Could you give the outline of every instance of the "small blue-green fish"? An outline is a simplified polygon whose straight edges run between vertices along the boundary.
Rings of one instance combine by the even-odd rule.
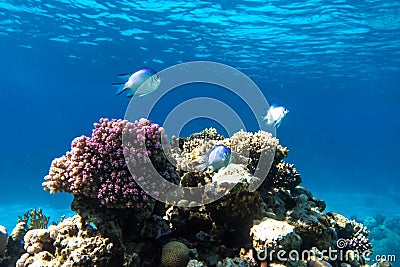
[[[223,145],[216,145],[206,153],[203,156],[206,160],[203,164],[196,166],[195,169],[202,172],[207,168],[211,166],[212,171],[214,172],[224,167],[228,166],[231,162],[232,159],[231,154],[231,150],[225,146]]]
[[[284,107],[282,106],[271,106],[268,111],[267,113],[263,118],[266,122],[267,125],[272,125],[276,127],[277,128],[279,127],[283,119],[289,111]]]
[[[127,80],[126,82],[114,83],[113,86],[119,86],[116,92],[117,96],[118,95],[129,89],[127,96],[128,97],[138,96],[142,96],[150,93],[156,90],[159,86],[161,81],[161,77],[157,73],[157,72],[151,69],[145,68],[133,73],[127,73],[118,75],[121,79]]]

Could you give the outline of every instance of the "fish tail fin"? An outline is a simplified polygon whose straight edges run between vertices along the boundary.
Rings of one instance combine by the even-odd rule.
[[[118,87],[118,89],[116,91],[116,95],[118,95],[124,92],[127,88],[126,86],[125,88],[125,83],[114,83],[111,85]]]
[[[136,96],[136,90],[130,88],[131,91],[127,94],[127,97],[130,98],[134,96]],[[140,94],[139,96],[141,96]]]
[[[202,171],[203,173],[205,169],[209,166],[207,162],[204,163],[199,165],[198,165],[194,167],[195,169],[196,170],[202,173]]]

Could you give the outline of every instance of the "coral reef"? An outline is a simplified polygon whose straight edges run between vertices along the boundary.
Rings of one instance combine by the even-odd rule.
[[[8,233],[5,227],[1,225],[0,226],[0,257],[4,256],[6,248],[8,241]]]
[[[335,230],[339,239],[345,241],[345,245],[344,249],[347,250],[357,251],[360,255],[367,251],[372,251],[372,246],[369,240],[370,233],[364,225],[353,220],[348,219],[342,215],[330,212],[326,214],[331,217],[336,223],[334,224]]]
[[[95,126],[91,137],[82,136],[74,139],[70,151],[60,158],[54,160],[43,184],[44,188],[52,193],[59,192],[73,193],[74,197],[71,208],[79,214],[49,228],[28,231],[24,238],[25,253],[20,258],[17,266],[28,266],[35,263],[44,266],[120,266],[128,267],[146,266],[207,266],[218,267],[237,266],[260,267],[271,266],[358,267],[365,264],[365,258],[353,256],[350,260],[322,258],[316,259],[311,257],[283,260],[276,255],[265,255],[266,249],[287,252],[294,250],[300,253],[311,250],[319,253],[330,248],[337,249],[337,240],[344,239],[348,245],[344,250],[362,252],[371,249],[368,232],[362,224],[352,221],[337,213],[324,213],[326,206],[325,202],[313,196],[309,190],[300,186],[301,178],[295,167],[284,160],[288,153],[288,149],[280,145],[278,140],[262,130],[255,133],[240,131],[226,139],[211,128],[187,137],[173,137],[170,144],[160,126],[144,119],[133,123],[123,120],[102,119]],[[175,184],[189,187],[189,191],[183,191],[179,201],[166,204],[149,197],[137,182],[150,183],[151,172],[144,167],[149,161],[164,179]],[[232,152],[232,163],[216,171],[195,172],[194,166],[198,165],[204,152],[219,144],[226,145]],[[190,186],[201,190],[201,199],[192,200]],[[166,184],[149,184],[149,188],[155,192]],[[218,199],[206,205],[198,204],[209,199]],[[137,142],[145,143],[145,156]]]
[[[26,212],[21,216],[18,216],[18,223],[23,222],[25,225],[26,230],[39,229],[43,229],[47,227],[50,217],[46,216],[43,214],[43,210],[41,208],[35,209],[37,208],[33,208]]]
[[[189,255],[189,251],[188,247],[184,244],[180,242],[177,241],[173,241],[168,243],[162,248],[161,265],[164,267],[186,267],[190,259]]]
[[[129,137],[125,149],[133,149],[129,154],[132,158],[128,160],[140,169],[140,163],[146,161],[146,157],[139,152],[134,150],[140,141],[145,139],[146,148],[145,152],[164,178],[172,182],[177,182],[178,176],[173,167],[167,160],[161,147],[161,143],[164,136],[163,128],[144,119],[131,123],[125,120],[115,120],[101,119],[100,123],[96,123],[91,137],[81,136],[72,141],[71,150],[65,155],[52,161],[50,170],[43,183],[44,188],[52,193],[61,192],[67,192],[76,195],[81,195],[99,200],[102,205],[112,208],[119,208],[132,207],[138,202],[144,202],[148,200],[148,195],[136,184],[135,177],[129,171],[124,158],[123,134],[128,133]],[[146,173],[147,169],[141,169],[138,173]]]
[[[256,251],[258,256],[267,258],[268,251],[281,249],[287,252],[291,250],[299,250],[301,243],[301,239],[295,232],[295,227],[283,221],[278,221],[274,219],[266,217],[258,223],[255,222],[253,226],[250,230],[250,234],[253,240],[253,247]]]
[[[371,256],[372,260],[378,254],[380,258],[384,257],[388,262],[386,263],[392,263],[393,266],[399,266],[398,259],[399,255],[400,241],[400,216],[386,216],[379,215],[375,216],[371,216],[360,218],[361,222],[365,225],[368,225],[370,232],[370,237],[374,245],[373,250],[375,254]],[[383,263],[381,267],[384,267]]]
[[[76,216],[66,219],[58,225],[53,225],[46,229],[37,229],[28,231],[24,237],[24,246],[26,253],[22,255],[16,264],[17,267],[32,266],[98,266],[110,266],[109,258],[112,253],[113,245],[108,239],[98,235],[92,227],[84,222],[80,216]]]
[[[19,257],[24,253],[24,237],[26,233],[30,230],[35,229],[43,229],[47,227],[50,218],[44,214],[42,209],[38,208],[32,208],[20,216],[18,216],[18,222],[12,231],[5,243],[6,246],[4,248],[3,253],[0,253],[0,266],[14,266]]]

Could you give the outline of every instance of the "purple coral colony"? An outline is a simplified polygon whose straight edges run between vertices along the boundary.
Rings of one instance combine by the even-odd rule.
[[[336,213],[324,212],[325,202],[314,197],[310,191],[300,186],[301,178],[293,165],[283,161],[289,151],[268,133],[261,131],[254,133],[240,131],[226,139],[211,128],[187,137],[173,138],[169,143],[162,127],[145,119],[134,121],[101,119],[99,123],[95,123],[91,137],[81,136],[74,139],[70,151],[53,161],[43,184],[44,189],[51,193],[64,192],[72,194],[74,198],[70,208],[78,214],[46,228],[27,227],[27,220],[21,220],[10,235],[0,235],[0,266],[162,266],[166,267],[203,266],[308,266],[357,267],[366,265],[365,253],[372,249],[368,231],[363,225]],[[156,194],[160,184],[154,184],[150,178],[151,173],[145,166],[150,162],[166,182],[189,187],[204,187],[215,182],[217,176],[224,172],[234,173],[240,178],[232,190],[221,198],[207,205],[201,205],[185,199],[184,193],[180,202],[165,204],[148,195],[136,181],[143,181]],[[190,172],[190,166],[197,166],[202,153],[219,144],[227,146],[236,155],[229,166],[216,172]],[[270,153],[273,160],[267,177],[254,177],[261,153]],[[256,191],[248,190],[249,180],[264,179]],[[136,149],[139,141],[145,145],[144,153]],[[337,251],[332,255],[322,253],[330,250]],[[127,130],[130,134],[128,140],[123,140]],[[270,253],[271,251],[281,251],[281,255]],[[387,266],[385,262],[379,262],[379,266]],[[204,189],[205,196],[210,193]]]

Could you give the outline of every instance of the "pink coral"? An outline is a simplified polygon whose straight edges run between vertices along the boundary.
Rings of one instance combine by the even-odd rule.
[[[43,183],[44,189],[50,191],[50,193],[65,192],[98,199],[103,206],[117,208],[132,207],[135,203],[147,201],[148,196],[137,184],[135,180],[145,181],[147,172],[145,168],[150,162],[160,174],[169,181],[177,182],[179,177],[174,168],[167,160],[162,148],[162,141],[166,139],[163,128],[145,119],[132,123],[125,120],[115,120],[101,119],[99,123],[94,124],[95,128],[90,138],[85,136],[78,137],[73,140],[70,151],[64,156],[53,160],[50,170]],[[136,171],[132,174],[129,170],[125,160],[124,153],[128,155],[127,162],[135,167]],[[145,149],[140,145],[144,143]],[[156,184],[153,189],[156,190]]]

